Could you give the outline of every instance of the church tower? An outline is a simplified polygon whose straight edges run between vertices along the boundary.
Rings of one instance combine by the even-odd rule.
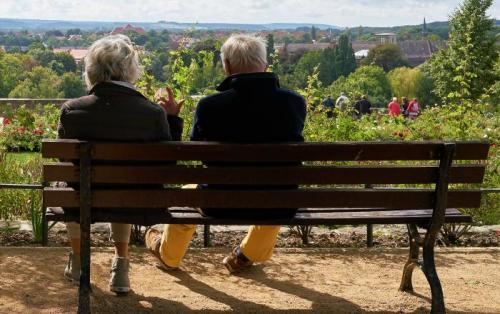
[[[422,37],[424,37],[424,39],[427,35],[428,34],[426,20],[424,16],[424,19],[422,29]]]

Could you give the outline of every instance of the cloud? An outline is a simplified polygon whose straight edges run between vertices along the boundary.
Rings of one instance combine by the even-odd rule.
[[[106,1],[96,0],[75,1],[71,0],[0,0],[0,17],[73,20],[114,21],[144,21],[153,22],[161,20],[185,22],[196,22],[258,23],[281,22],[324,23],[345,26],[382,26],[421,23],[424,16],[429,21],[446,20],[448,16],[462,1],[458,0],[301,0],[235,0],[231,1],[207,0],[166,0],[162,1],[154,0],[110,0]],[[490,10],[489,14],[496,18],[500,17],[500,5],[497,0]]]

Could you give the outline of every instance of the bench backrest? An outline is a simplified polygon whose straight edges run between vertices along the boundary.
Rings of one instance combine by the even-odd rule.
[[[47,162],[44,166],[44,182],[61,181],[80,184],[80,189],[47,187],[44,191],[44,202],[46,207],[79,207],[81,201],[88,197],[91,208],[160,208],[175,207],[280,208],[309,207],[324,208],[344,208],[369,210],[424,209],[440,207],[469,208],[480,206],[481,193],[479,189],[454,190],[448,191],[448,184],[482,183],[489,146],[487,142],[381,142],[325,143],[245,144],[226,144],[202,142],[128,143],[95,143],[73,140],[43,140],[42,157],[70,161],[66,162]],[[237,184],[270,185],[296,184],[301,186],[296,190],[258,190],[252,189],[231,191],[198,189],[182,189],[181,184]],[[165,184],[172,185],[167,189],[150,189],[146,190],[99,188],[95,184]],[[401,188],[367,189],[361,188],[367,184],[389,185],[410,184],[435,184],[430,188]],[[218,162],[250,162],[267,163],[267,166],[202,166],[200,162]],[[272,165],[273,162],[307,162],[303,165]],[[466,162],[452,165],[452,160]]]

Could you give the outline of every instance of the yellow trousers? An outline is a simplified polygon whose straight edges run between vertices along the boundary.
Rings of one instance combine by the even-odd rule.
[[[246,236],[240,245],[241,252],[250,260],[254,262],[261,262],[270,259],[275,245],[280,228],[280,226],[251,226]],[[162,260],[169,266],[174,267],[178,267],[187,250],[190,241],[196,229],[196,225],[165,225],[160,250]]]

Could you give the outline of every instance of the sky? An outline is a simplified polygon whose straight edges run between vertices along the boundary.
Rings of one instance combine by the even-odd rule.
[[[89,21],[110,21],[155,22],[160,21],[191,22],[248,23],[252,24],[271,23],[321,23],[347,27],[360,26],[387,26],[420,24],[425,16],[428,21],[444,21],[462,1],[458,0],[104,0],[0,0],[0,18],[16,18]],[[490,17],[500,19],[500,0],[495,0],[489,12]]]

